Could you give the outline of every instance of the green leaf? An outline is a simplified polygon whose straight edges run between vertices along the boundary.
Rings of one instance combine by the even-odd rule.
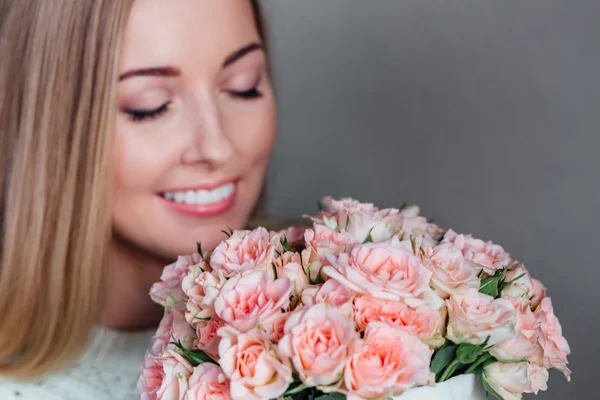
[[[280,240],[282,246],[284,250],[284,252],[290,252],[292,251],[288,243],[287,238],[283,237]]]
[[[198,242],[196,243],[197,247],[197,251],[198,253],[202,258],[203,254],[201,244],[202,243]]]
[[[346,399],[346,395],[341,393],[329,393],[315,398],[315,400],[344,400]]]
[[[431,364],[431,370],[436,375],[442,372],[446,367],[455,357],[457,350],[458,346],[454,345],[444,347],[436,351],[433,357]]]
[[[372,243],[373,241],[372,232],[374,228],[373,226],[369,232],[366,238],[363,243],[364,244],[368,243]]]
[[[171,342],[171,344],[174,344],[182,354],[194,367],[206,362],[209,362],[217,364],[214,360],[203,351],[201,350],[189,350],[184,347],[183,346],[180,341],[175,342]]]
[[[489,295],[495,298],[499,297],[500,290],[500,286],[504,280],[507,270],[503,269],[504,270],[497,271],[495,275],[482,280],[479,292],[484,294]]]
[[[348,229],[350,222],[350,217],[348,216],[347,215],[345,227],[345,231],[348,231]]]
[[[500,286],[500,290],[499,288],[500,293],[507,287],[511,285],[513,283],[520,279],[526,275],[526,273],[524,273],[520,275],[508,282],[503,282]]]

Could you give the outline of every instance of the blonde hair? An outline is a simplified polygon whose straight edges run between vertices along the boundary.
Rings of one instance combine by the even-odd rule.
[[[116,110],[116,87],[118,79],[118,55],[123,31],[133,0],[59,0],[53,1],[23,0],[0,3],[0,219],[2,234],[0,245],[0,376],[25,379],[41,376],[61,368],[80,354],[101,311],[103,271],[111,238],[110,202],[111,186],[111,130]],[[260,34],[264,33],[258,0],[251,0]]]

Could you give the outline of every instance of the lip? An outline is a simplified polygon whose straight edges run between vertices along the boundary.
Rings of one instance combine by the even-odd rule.
[[[231,177],[233,178],[228,178],[216,181],[201,183],[193,186],[189,186],[174,188],[169,189],[161,191],[161,193],[171,192],[186,191],[208,190],[212,190],[224,185],[232,183],[236,184],[240,179],[239,177]]]
[[[157,199],[166,207],[171,210],[179,213],[197,217],[214,217],[225,213],[234,205],[237,194],[237,184],[233,193],[228,197],[218,202],[204,205],[180,203],[168,200],[159,194],[156,195]]]

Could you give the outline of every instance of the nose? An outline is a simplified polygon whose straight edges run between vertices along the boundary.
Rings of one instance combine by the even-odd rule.
[[[190,139],[182,154],[181,163],[186,165],[199,164],[206,164],[213,168],[221,166],[232,158],[234,151],[232,143],[223,128],[219,110],[215,102],[208,99],[201,102],[198,108],[190,113]]]

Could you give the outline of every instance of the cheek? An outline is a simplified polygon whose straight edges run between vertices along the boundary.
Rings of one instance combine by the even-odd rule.
[[[143,132],[137,132],[123,125],[118,126],[113,152],[115,169],[114,194],[116,198],[139,194],[146,194],[160,190],[160,183],[162,178],[168,171],[171,164],[171,155],[168,147],[143,135]]]
[[[244,110],[237,113],[230,112],[225,115],[223,123],[230,139],[233,145],[236,149],[241,162],[251,167],[255,164],[259,164],[266,163],[269,157],[275,141],[277,120],[276,117],[276,108],[272,95],[264,98],[258,101],[252,106],[244,107]]]

